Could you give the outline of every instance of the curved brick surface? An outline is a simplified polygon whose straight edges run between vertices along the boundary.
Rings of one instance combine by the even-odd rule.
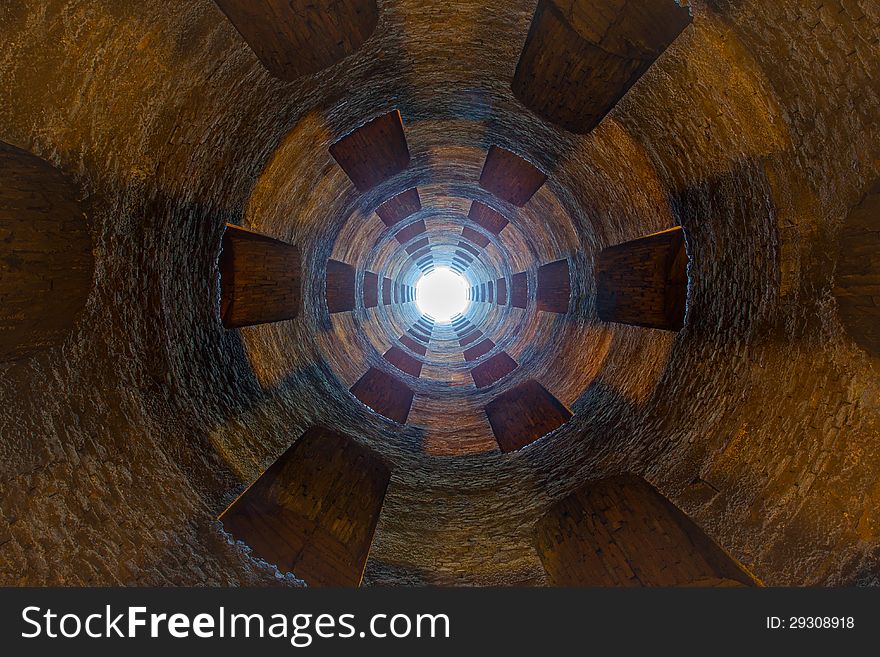
[[[61,348],[0,368],[0,582],[7,584],[290,584],[221,533],[215,517],[304,431],[317,424],[351,435],[394,466],[366,569],[365,583],[520,584],[547,581],[532,542],[534,524],[551,506],[590,480],[629,471],[644,477],[761,580],[772,585],[876,583],[880,550],[878,362],[845,332],[833,291],[841,227],[880,174],[877,38],[880,16],[874,0],[692,0],[693,21],[593,131],[580,137],[541,120],[514,98],[510,83],[534,13],[535,2],[382,2],[376,30],[354,55],[322,73],[285,84],[270,76],[212,2],[27,0],[0,6],[0,139],[44,157],[76,179],[95,242],[95,279],[81,322]],[[527,289],[525,306],[474,303],[467,319],[520,365],[497,385],[477,390],[453,329],[433,329],[418,379],[405,375],[414,395],[407,423],[398,427],[361,404],[347,391],[370,369],[395,372],[383,356],[419,319],[412,301],[362,308],[358,289],[354,311],[327,314],[325,270],[330,258],[390,279],[394,300],[416,283],[414,263],[375,210],[388,199],[417,187],[421,205],[400,226],[424,219],[438,261],[467,251],[471,286],[502,278],[510,301]],[[688,233],[690,288],[685,326],[677,333],[598,321],[592,268],[602,249],[678,225]],[[219,244],[227,221],[302,247],[303,307],[297,320],[227,331],[217,322]],[[397,109],[402,115],[410,162],[361,194],[327,150],[366,121]],[[498,393],[536,380],[574,415],[554,433],[518,452],[500,453],[484,410]],[[478,184],[488,150],[493,144],[519,154],[549,177],[522,208],[497,198]],[[565,259],[569,262],[571,297],[566,313],[537,312],[537,266]],[[511,222],[496,236],[467,218],[473,200],[494,208]],[[491,239],[484,249],[462,238],[466,225]]]

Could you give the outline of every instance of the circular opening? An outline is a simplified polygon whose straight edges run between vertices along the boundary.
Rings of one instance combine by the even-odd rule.
[[[448,322],[453,316],[463,313],[467,308],[469,303],[467,297],[468,286],[464,278],[447,268],[438,268],[420,278],[416,286],[416,303],[420,311],[438,322]]]

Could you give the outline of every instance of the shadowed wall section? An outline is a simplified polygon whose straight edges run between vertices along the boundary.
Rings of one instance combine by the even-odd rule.
[[[86,219],[78,202],[78,192],[69,178],[45,160],[19,148],[0,142],[0,360],[24,357],[42,349],[59,345],[71,331],[82,312],[91,287],[94,268],[91,239],[87,229]]]
[[[604,249],[598,256],[595,269],[598,316],[604,321],[677,331],[683,328],[687,295],[687,257],[683,230],[679,227]]]
[[[640,477],[629,475],[609,478],[589,483],[554,505],[536,525],[536,543],[538,552],[552,584],[558,586],[754,586],[759,583],[738,563],[719,547],[695,523]]]
[[[391,475],[391,469],[376,453],[344,435],[317,426],[307,431],[220,516],[224,529],[253,549],[255,553],[284,572],[292,572],[312,586],[357,587],[360,583]]]
[[[233,24],[261,62],[272,75],[283,80],[293,80],[299,77],[315,73],[336,63],[359,49],[375,30],[379,14],[375,0],[214,0]]]
[[[220,286],[221,290],[220,315],[223,325],[227,328],[233,328],[292,319],[298,315],[301,304],[301,260],[299,247],[228,223],[223,238],[220,260]]]
[[[513,94],[527,107],[543,118],[575,133],[588,133],[599,123],[691,21],[689,11],[672,0],[642,0],[638,2],[615,0],[540,0],[512,83]]]

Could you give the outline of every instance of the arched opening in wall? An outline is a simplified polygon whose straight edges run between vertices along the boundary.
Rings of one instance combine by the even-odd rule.
[[[82,313],[91,289],[94,270],[92,242],[79,200],[81,194],[71,178],[44,159],[10,144],[0,141],[0,362],[28,357],[41,350],[61,345],[71,332]]]
[[[837,300],[841,320],[849,335],[864,351],[873,356],[880,356],[880,296],[876,293],[880,286],[880,189],[879,180],[849,214],[842,228],[840,239],[840,254],[835,277],[834,294]]]
[[[468,295],[468,283],[462,276],[448,268],[442,267],[433,270],[420,277],[416,285],[416,303],[419,311],[440,323],[448,323],[453,317],[463,314],[467,309],[469,304]]]

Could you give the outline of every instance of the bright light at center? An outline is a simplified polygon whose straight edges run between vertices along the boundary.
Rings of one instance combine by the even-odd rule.
[[[467,293],[468,285],[462,277],[447,268],[438,268],[420,278],[416,286],[416,303],[421,312],[428,315],[438,322],[448,322],[452,317],[465,311],[468,305]]]

